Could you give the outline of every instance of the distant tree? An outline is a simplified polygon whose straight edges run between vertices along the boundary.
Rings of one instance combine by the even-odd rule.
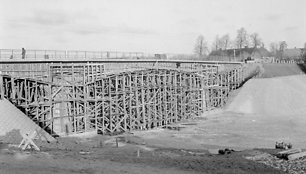
[[[271,52],[273,56],[277,56],[278,51],[279,47],[279,44],[274,42],[270,43],[270,52]]]
[[[231,43],[230,39],[229,34],[225,34],[227,35],[223,35],[220,39],[219,35],[216,36],[212,46],[213,51],[214,50],[218,50],[220,49],[225,50],[229,48],[231,44]]]
[[[281,51],[285,51],[283,50],[287,49],[288,45],[287,45],[286,41],[281,41],[279,44],[279,50]]]
[[[262,43],[261,39],[259,38],[259,34],[255,32],[256,33],[251,34],[250,37],[252,45],[254,48],[257,48],[258,45],[259,47]]]
[[[287,41],[281,41],[279,44],[279,55],[281,59],[284,57],[284,50],[287,49],[287,45],[288,46],[286,42]]]
[[[195,54],[200,57],[204,56],[208,52],[207,41],[206,43],[205,39],[203,35],[201,35],[197,37],[196,42],[194,49]]]
[[[304,48],[302,50],[301,56],[302,60],[306,63],[306,43],[304,43]]]
[[[265,48],[265,43],[264,42],[260,42],[262,43],[260,44],[262,48]]]
[[[233,49],[238,48],[237,45],[236,40],[231,40],[229,46],[229,48]]]
[[[215,39],[212,46],[212,50],[217,50],[222,49],[223,45],[222,40],[220,38],[218,34],[215,38]]]
[[[301,59],[305,62],[306,62],[306,52],[305,47],[302,51],[301,55]]]
[[[222,36],[221,39],[222,44],[223,48],[221,48],[225,50],[229,48],[230,44],[230,38],[229,34],[226,34]]]
[[[242,27],[242,28],[237,31],[236,44],[237,48],[241,49],[243,46],[248,46],[249,44],[247,31]]]

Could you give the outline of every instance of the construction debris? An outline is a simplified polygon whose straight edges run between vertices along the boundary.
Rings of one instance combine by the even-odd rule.
[[[227,154],[231,154],[229,153],[235,152],[235,150],[226,148],[227,149],[222,150],[222,149],[217,152],[222,155]]]
[[[288,159],[288,157],[289,155],[301,152],[303,151],[300,149],[292,149],[283,151],[277,153],[276,155],[278,158],[287,159]]]
[[[281,159],[276,156],[267,153],[263,153],[258,155],[250,157],[246,157],[246,159],[247,159],[261,163],[283,171],[287,173],[294,174],[301,174],[306,173],[306,159],[305,154],[303,157],[290,160]]]
[[[306,151],[303,152],[292,154],[288,156],[288,160],[293,160],[305,157],[306,155]]]
[[[276,141],[275,148],[278,149],[291,149],[292,148],[292,144],[291,143],[277,142]]]
[[[35,144],[33,140],[36,136],[37,134],[35,130],[32,134],[21,134],[23,138],[21,142],[18,147],[19,148],[23,149],[21,150],[26,150],[24,149],[31,148],[29,149],[33,148],[38,151],[40,151],[40,148]]]

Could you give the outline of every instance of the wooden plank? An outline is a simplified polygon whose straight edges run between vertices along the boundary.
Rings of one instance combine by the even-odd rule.
[[[303,152],[292,154],[288,156],[288,160],[293,160],[301,158],[306,156],[306,151]]]
[[[282,155],[287,155],[287,156],[291,154],[303,152],[302,151],[301,149],[291,149],[283,151],[276,153]]]
[[[277,153],[276,156],[279,157],[277,158],[288,159],[288,157],[289,155],[299,153],[303,151],[300,149],[292,149],[283,151]]]

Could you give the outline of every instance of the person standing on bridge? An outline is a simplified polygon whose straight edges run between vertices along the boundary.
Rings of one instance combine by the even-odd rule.
[[[22,59],[25,59],[26,51],[23,47],[22,50]]]

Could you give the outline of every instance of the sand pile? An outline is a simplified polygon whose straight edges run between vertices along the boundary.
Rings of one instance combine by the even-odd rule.
[[[0,100],[0,140],[10,143],[19,143],[22,139],[20,133],[31,133],[35,131],[36,130],[41,132],[44,136],[42,140],[54,141],[55,139],[49,134],[43,130],[36,124],[27,116],[6,99],[2,99],[4,100]]]
[[[252,79],[244,85],[239,93],[234,100],[230,103],[226,109],[226,111],[248,114],[277,115],[288,115],[286,116],[295,115],[306,115],[306,75],[295,75],[293,76],[279,77],[275,78],[261,79]]]

